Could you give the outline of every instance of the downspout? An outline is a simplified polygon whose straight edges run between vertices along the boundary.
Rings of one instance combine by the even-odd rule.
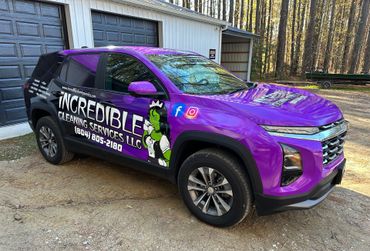
[[[253,47],[253,37],[250,38],[249,52],[248,67],[247,77],[247,81],[250,82],[251,70],[252,63]]]
[[[228,25],[225,25],[221,26],[220,32],[219,45],[219,64],[221,64],[222,47],[222,37],[223,31],[227,30],[228,29]]]

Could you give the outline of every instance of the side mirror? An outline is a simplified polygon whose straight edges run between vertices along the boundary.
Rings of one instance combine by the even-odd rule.
[[[147,81],[134,81],[136,82],[131,82],[128,87],[128,90],[131,94],[139,96],[161,96],[165,94],[162,92],[158,92],[154,85],[151,82]]]

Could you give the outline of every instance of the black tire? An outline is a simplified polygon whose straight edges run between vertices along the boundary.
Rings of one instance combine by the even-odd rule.
[[[232,154],[215,148],[210,148],[201,150],[193,154],[186,159],[181,166],[178,176],[178,187],[183,200],[190,211],[199,219],[205,223],[219,227],[227,227],[240,223],[252,210],[252,191],[251,191],[249,179],[241,164],[238,161]],[[200,167],[207,167],[212,168],[225,177],[231,186],[233,197],[230,209],[224,214],[220,216],[216,215],[210,215],[210,213],[205,213],[197,206],[193,200],[195,193],[188,190],[188,184],[190,175],[198,171]],[[214,208],[216,208],[215,201],[212,201]],[[200,204],[203,206],[207,203]],[[205,193],[202,191],[198,193]]]
[[[40,151],[44,158],[49,162],[53,164],[61,164],[71,160],[74,156],[74,154],[66,149],[63,139],[62,135],[58,126],[54,120],[50,116],[46,116],[39,119],[36,126],[35,131],[37,143]],[[53,143],[56,143],[56,147],[55,154],[51,155],[42,146],[41,140],[44,140],[43,136],[41,132],[42,128],[47,130],[50,129],[54,136],[53,139]]]

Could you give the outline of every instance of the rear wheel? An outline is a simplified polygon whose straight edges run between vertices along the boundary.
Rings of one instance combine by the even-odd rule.
[[[67,162],[73,158],[74,154],[68,151],[65,146],[61,133],[58,126],[54,120],[50,116],[46,116],[39,119],[37,123],[35,131],[37,143],[40,151],[45,159],[49,162],[53,164],[61,164]]]
[[[252,195],[247,175],[240,164],[234,156],[226,152],[216,149],[205,149],[193,154],[185,160],[180,169],[178,177],[178,184],[181,195],[186,205],[193,214],[199,219],[209,224],[221,227],[225,227],[237,224],[245,218],[250,213],[252,204]]]

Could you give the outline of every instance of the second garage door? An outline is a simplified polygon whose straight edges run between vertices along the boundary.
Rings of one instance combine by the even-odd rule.
[[[95,47],[114,45],[120,46],[125,45],[145,46],[149,46],[158,47],[158,22],[130,17],[111,14],[96,11],[92,11],[92,16],[94,39],[94,43]]]

